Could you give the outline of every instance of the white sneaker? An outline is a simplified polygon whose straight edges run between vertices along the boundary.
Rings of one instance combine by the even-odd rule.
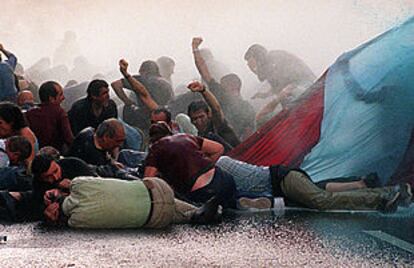
[[[268,209],[272,207],[272,203],[270,199],[265,197],[253,198],[252,198],[243,197],[238,200],[239,202],[240,208],[245,209],[251,208],[260,209]]]

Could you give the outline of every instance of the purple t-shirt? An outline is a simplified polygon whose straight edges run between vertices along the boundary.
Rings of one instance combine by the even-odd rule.
[[[215,165],[201,150],[204,139],[202,138],[186,134],[176,134],[176,135],[165,137],[156,142],[150,147],[148,156],[146,160],[146,166],[155,167],[161,173],[163,178],[179,193],[189,193],[195,181],[199,176],[207,171]]]

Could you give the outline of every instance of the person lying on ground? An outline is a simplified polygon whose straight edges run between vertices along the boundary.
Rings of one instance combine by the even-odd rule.
[[[220,203],[225,208],[237,209],[237,198],[243,197],[237,190],[234,180],[232,176],[215,165],[216,160],[223,154],[224,149],[222,145],[208,139],[185,134],[177,134],[173,135],[167,124],[163,122],[157,122],[150,127],[150,144],[148,156],[145,161],[146,165],[144,175],[146,177],[153,177],[159,175],[181,196],[195,203],[204,203],[212,197],[216,195]],[[269,208],[271,204],[267,199],[266,207]],[[248,197],[255,193],[243,193]]]
[[[306,207],[321,210],[343,209],[348,210],[379,210],[385,212],[394,212],[400,206],[409,206],[412,202],[412,191],[409,184],[402,184],[393,186],[378,188],[368,188],[351,191],[337,192],[329,192],[322,189],[315,185],[305,171],[298,169],[293,169],[280,165],[274,165],[269,167],[257,166],[236,160],[226,156],[221,156],[215,165],[222,170],[232,175],[239,192],[246,192],[264,196],[283,197],[288,200]]]
[[[44,213],[45,219],[48,223],[59,224],[67,224],[71,227],[76,228],[164,228],[173,223],[177,224],[186,223],[203,224],[216,223],[221,219],[217,200],[213,198],[200,208],[174,198],[174,193],[166,182],[158,178],[147,178],[142,181],[123,181],[115,179],[103,179],[95,177],[78,177],[73,180],[71,186],[69,195],[57,189],[48,190],[44,196],[45,209]]]

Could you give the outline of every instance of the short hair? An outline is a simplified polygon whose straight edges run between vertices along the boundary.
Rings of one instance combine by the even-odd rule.
[[[149,131],[150,143],[153,143],[164,137],[173,135],[172,134],[172,132],[170,128],[166,122],[156,122],[150,126]]]
[[[22,128],[27,127],[27,123],[26,122],[23,114],[21,110],[17,105],[10,102],[0,102],[0,118],[7,122],[7,123],[11,125],[12,129],[15,131],[21,130]]]
[[[151,114],[155,114],[156,115],[162,113],[164,113],[166,117],[166,123],[168,123],[168,125],[171,121],[171,113],[168,108],[164,107],[158,107],[158,108],[152,111]]]
[[[220,80],[221,84],[224,81],[234,82],[239,89],[240,89],[242,84],[241,80],[238,75],[234,73],[229,73],[231,74],[228,74],[222,77]]]
[[[90,82],[87,88],[87,97],[90,98],[93,96],[99,96],[101,88],[108,88],[109,86],[107,82],[103,80],[99,79],[95,79]]]
[[[210,109],[208,105],[205,101],[201,100],[197,100],[199,101],[194,101],[189,104],[188,108],[187,113],[189,116],[193,113],[197,111],[202,110],[206,112],[207,113],[209,113]]]
[[[110,118],[110,119],[105,120],[100,124],[98,126],[95,133],[98,138],[104,138],[102,137],[107,136],[110,138],[114,138],[119,129],[124,127],[123,126],[122,123],[118,120],[114,118]]]
[[[18,161],[21,162],[27,159],[32,153],[32,145],[29,140],[25,137],[21,136],[13,136],[7,139],[7,147],[9,151],[14,152],[20,152],[19,156]]]
[[[57,82],[53,81],[47,81],[41,85],[38,92],[39,96],[40,99],[42,103],[48,103],[49,101],[49,97],[56,97],[57,95],[57,93],[56,86],[60,86],[59,85]]]
[[[56,160],[50,155],[46,154],[39,154],[37,155],[36,155],[32,162],[31,169],[32,175],[33,173],[34,178],[40,178],[40,176],[50,168],[52,161]]]
[[[142,75],[147,76],[156,76],[160,77],[159,67],[158,66],[156,62],[151,60],[147,60],[142,63],[139,69],[139,73]]]
[[[157,62],[158,66],[175,66],[175,62],[172,58],[165,56],[161,56],[163,57],[158,58],[156,62]]]
[[[39,154],[45,154],[49,155],[54,158],[52,159],[59,160],[61,156],[59,151],[55,148],[52,146],[44,146],[39,150]]]
[[[255,45],[250,46],[246,52],[244,56],[244,59],[247,60],[251,57],[252,57],[258,61],[261,62],[265,61],[265,60],[267,53],[268,53],[266,48],[261,45],[257,44],[253,44]]]

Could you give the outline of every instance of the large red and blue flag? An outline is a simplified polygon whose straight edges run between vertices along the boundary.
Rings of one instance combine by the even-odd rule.
[[[378,174],[383,184],[400,180],[409,180],[414,173],[414,21],[414,17],[392,29],[340,56],[332,66],[297,100],[295,105],[279,113],[249,138],[231,152],[230,156],[253,164],[262,165],[283,164],[304,169],[310,176],[314,182],[336,177],[361,176],[373,172]]]

